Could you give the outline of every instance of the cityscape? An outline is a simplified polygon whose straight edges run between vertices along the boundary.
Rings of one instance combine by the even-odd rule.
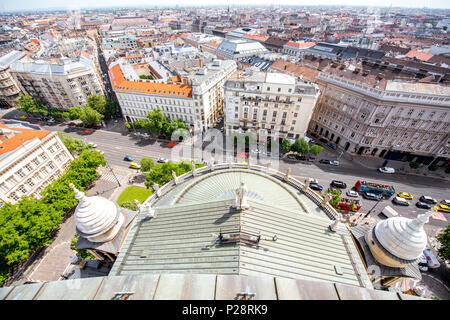
[[[23,0],[0,5],[0,300],[450,300],[450,30],[450,6],[442,1],[427,1],[411,8],[406,2],[336,4],[270,3],[156,3],[109,1],[66,3],[46,0],[38,4]],[[271,315],[271,304],[260,304],[238,309],[185,304],[175,315]]]

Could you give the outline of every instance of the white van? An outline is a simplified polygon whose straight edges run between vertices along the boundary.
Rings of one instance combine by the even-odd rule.
[[[388,206],[387,206],[381,211],[381,215],[382,214],[388,218],[395,217],[399,216],[398,212],[393,209],[392,207]]]
[[[440,264],[436,257],[430,249],[425,249],[423,252],[424,255],[427,260],[428,267],[433,269],[441,267],[440,266]]]

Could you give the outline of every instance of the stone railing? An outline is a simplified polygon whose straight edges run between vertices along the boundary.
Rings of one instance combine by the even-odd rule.
[[[177,178],[177,184],[180,184],[195,177],[211,172],[230,169],[246,169],[265,173],[283,182],[288,184],[302,192],[317,205],[332,219],[339,217],[339,214],[329,203],[323,204],[324,197],[320,194],[309,188],[305,188],[305,184],[297,179],[291,176],[286,177],[286,173],[264,166],[254,164],[236,163],[222,163],[220,164],[213,164],[196,169],[194,176],[192,171],[187,172]],[[158,199],[162,197],[171,190],[176,185],[174,179],[159,188],[159,197],[155,192],[145,201],[143,205],[153,206]]]

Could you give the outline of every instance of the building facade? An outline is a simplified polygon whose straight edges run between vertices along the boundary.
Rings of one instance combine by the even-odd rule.
[[[278,132],[278,138],[298,138],[305,137],[313,111],[320,93],[317,85],[299,80],[289,75],[278,73],[266,73],[247,69],[246,73],[236,72],[225,85],[225,126],[228,134],[241,128],[253,128],[260,136],[271,136],[272,132]]]
[[[28,129],[16,127],[10,127],[0,122],[0,207],[5,203],[15,203],[23,196],[33,196],[40,199],[40,193],[43,188],[60,176],[73,159],[73,158],[58,136],[56,132]]]
[[[71,107],[77,105],[86,105],[88,96],[92,94],[103,95],[104,93],[100,76],[97,71],[96,64],[91,60],[81,55],[76,59],[62,58],[58,64],[44,63],[36,61],[30,62],[17,62],[11,65],[10,71],[22,91],[29,94],[34,98],[55,109],[67,110]]]
[[[103,49],[127,49],[134,50],[138,48],[137,40],[135,36],[127,35],[123,36],[121,36],[109,38],[103,38]]]
[[[450,120],[450,88],[436,84],[418,83],[411,83],[399,81],[388,81],[384,90],[325,73],[319,73],[317,80],[322,92],[309,127],[311,133],[327,139],[346,151],[353,153],[383,157],[389,154],[398,160],[410,156],[409,162],[414,156],[433,158],[449,158],[450,146],[449,124]]]
[[[14,106],[15,104],[14,100],[18,98],[21,92],[20,88],[13,77],[10,72],[10,65],[24,57],[26,53],[19,51],[13,51],[5,55],[0,58],[0,106],[9,107]]]

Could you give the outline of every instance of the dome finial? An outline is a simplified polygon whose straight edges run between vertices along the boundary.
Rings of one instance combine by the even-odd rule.
[[[418,215],[415,219],[411,220],[410,224],[416,227],[416,229],[420,228],[425,224],[429,222],[429,218],[433,213],[433,211],[428,211],[426,212]]]
[[[70,182],[69,187],[72,188],[75,194],[75,198],[78,200],[80,200],[85,197],[85,194],[77,189],[72,182],[71,184]]]

